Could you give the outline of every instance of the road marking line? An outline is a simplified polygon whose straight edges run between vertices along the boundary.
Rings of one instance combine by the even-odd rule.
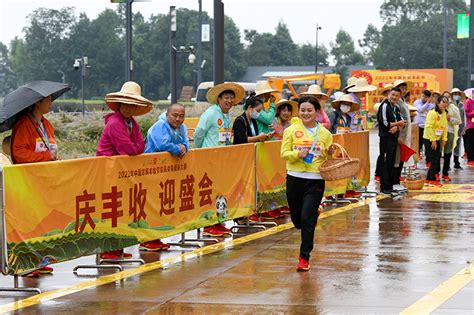
[[[158,269],[164,268],[173,264],[186,261],[190,259],[202,256],[245,243],[293,228],[293,224],[291,223],[282,224],[263,231],[254,233],[243,237],[207,246],[176,256],[139,266],[135,268],[126,270],[109,275],[103,276],[97,279],[86,281],[67,287],[38,294],[22,300],[2,305],[0,305],[0,313],[12,312],[16,310],[45,302],[85,290],[91,288],[121,280],[133,276]],[[384,199],[387,196],[377,196],[377,199],[370,198],[360,202],[351,204],[321,213],[319,218],[322,219],[369,204],[370,202]]]
[[[407,315],[414,314],[418,315],[423,314],[429,314],[448,300],[464,287],[474,280],[474,263],[472,263],[444,282],[442,283],[433,290],[410,306],[402,311],[399,315]]]

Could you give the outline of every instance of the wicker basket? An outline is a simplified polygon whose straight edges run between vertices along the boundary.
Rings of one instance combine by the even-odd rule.
[[[327,160],[323,162],[319,169],[322,178],[327,181],[334,181],[347,178],[350,178],[358,173],[360,168],[360,160],[357,158],[351,158],[348,154],[346,150],[338,143],[333,144],[342,152],[342,157],[335,158]]]
[[[421,190],[423,187],[425,183],[425,179],[421,179],[409,180],[409,179],[401,183],[409,190]]]

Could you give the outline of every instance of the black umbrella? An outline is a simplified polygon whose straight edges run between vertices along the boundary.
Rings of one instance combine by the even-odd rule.
[[[15,122],[20,113],[37,102],[50,95],[51,95],[53,101],[70,89],[69,85],[61,83],[48,81],[34,81],[20,87],[6,96],[0,104],[0,132],[3,132],[12,129]]]

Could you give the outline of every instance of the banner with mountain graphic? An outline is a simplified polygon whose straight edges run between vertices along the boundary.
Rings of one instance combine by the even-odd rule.
[[[134,157],[123,156],[87,158],[83,159],[7,166],[3,167],[4,183],[4,200],[9,274],[16,274],[35,269],[47,264],[69,260],[80,256],[118,249],[200,228],[235,218],[249,216],[255,208],[255,144],[193,150],[182,160],[167,153],[144,154]]]

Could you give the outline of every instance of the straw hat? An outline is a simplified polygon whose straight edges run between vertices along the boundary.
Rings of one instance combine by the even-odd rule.
[[[286,104],[288,104],[292,106],[292,115],[293,117],[298,115],[298,103],[295,101],[287,100],[281,99],[283,100],[278,101],[276,105],[276,109],[278,110],[278,108]]]
[[[347,86],[342,89],[343,92],[347,92],[348,89],[353,87],[355,86],[355,82],[357,79],[358,78],[351,76],[353,77],[350,77],[347,81]]]
[[[432,94],[437,94],[441,96],[442,95],[440,91],[436,90],[432,90],[432,92],[431,90]]]
[[[217,104],[217,99],[220,94],[225,91],[229,90],[234,92],[235,96],[235,104],[237,104],[241,102],[244,97],[245,93],[245,89],[241,85],[236,83],[229,82],[227,83],[222,83],[215,86],[210,89],[207,93],[207,99],[210,104]]]
[[[348,89],[349,92],[370,92],[378,89],[377,88],[377,87],[373,85],[369,85],[367,79],[362,77],[356,79],[354,87]]]
[[[450,93],[452,94],[455,93],[460,93],[462,95],[466,94],[465,93],[459,89],[457,88],[453,88]]]
[[[8,136],[3,139],[2,146],[3,153],[8,156],[11,156],[11,136]]]
[[[257,82],[256,83],[256,88],[255,90],[256,96],[262,95],[262,94],[278,92],[278,90],[273,87],[268,81],[259,81]]]
[[[106,95],[105,100],[106,103],[109,108],[115,111],[119,111],[119,104],[122,103],[133,105],[136,105],[134,116],[142,115],[148,113],[152,109],[153,103],[147,99],[141,96],[141,89],[140,85],[133,81],[129,81],[124,83],[120,91],[118,92],[110,93]]]
[[[330,97],[327,94],[323,93],[320,86],[316,84],[311,84],[313,85],[310,85],[307,91],[299,94],[301,95],[299,96],[314,96],[318,95],[321,96],[321,100],[326,100]]]
[[[394,86],[390,83],[386,83],[382,88],[379,88],[379,94],[382,95],[383,95],[383,93],[392,89],[393,87]]]
[[[341,105],[342,102],[346,102],[351,103],[351,110],[349,111],[355,111],[359,110],[360,106],[357,102],[353,101],[352,97],[350,95],[346,94],[342,96],[339,99],[332,102],[331,105],[334,109],[339,109]]]
[[[404,84],[407,85],[407,90],[409,90],[413,87],[413,83],[409,81],[405,81],[400,79],[397,80],[393,82],[393,87],[397,87]]]

